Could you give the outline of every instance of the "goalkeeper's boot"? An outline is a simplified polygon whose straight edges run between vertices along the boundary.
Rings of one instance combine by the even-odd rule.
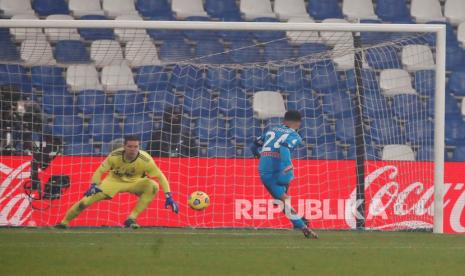
[[[306,239],[307,238],[318,239],[318,235],[311,229],[307,227],[303,227],[305,228],[302,228],[302,231]]]
[[[63,223],[59,223],[55,225],[54,228],[57,229],[66,229],[69,227],[65,224]]]
[[[136,229],[140,228],[140,224],[139,226],[134,219],[128,218],[124,223],[124,227],[129,228]]]

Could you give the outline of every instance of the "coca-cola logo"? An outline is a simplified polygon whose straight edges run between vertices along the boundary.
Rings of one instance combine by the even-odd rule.
[[[29,169],[30,167],[30,162],[25,162],[15,168],[11,168],[7,165],[0,163],[0,170],[3,180],[0,184],[0,226],[21,226],[32,216],[32,209],[28,197],[24,192],[22,188],[25,182],[29,179],[30,175]]]

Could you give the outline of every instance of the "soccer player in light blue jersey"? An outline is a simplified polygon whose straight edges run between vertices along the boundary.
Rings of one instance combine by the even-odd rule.
[[[297,216],[295,210],[290,206],[289,201],[290,198],[287,192],[290,184],[294,177],[294,169],[291,157],[291,151],[301,144],[302,140],[300,136],[296,131],[300,128],[301,122],[301,115],[298,111],[290,110],[285,113],[283,125],[271,128],[255,140],[251,148],[254,155],[260,158],[258,170],[262,182],[272,197],[282,201],[286,214],[296,229],[301,229],[306,238],[316,238],[319,236],[307,226],[308,222],[305,218]]]

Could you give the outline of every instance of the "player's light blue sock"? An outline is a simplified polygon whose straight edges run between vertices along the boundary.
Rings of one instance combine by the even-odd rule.
[[[301,220],[303,219],[298,219],[292,220],[291,218],[291,223],[292,223],[294,228],[302,229],[305,225],[303,221]]]

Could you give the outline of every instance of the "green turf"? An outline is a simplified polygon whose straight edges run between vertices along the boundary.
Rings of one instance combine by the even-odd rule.
[[[283,230],[208,230],[174,229],[141,229],[137,230],[107,229],[50,230],[46,229],[0,229],[0,275],[271,275],[370,275],[465,275],[465,235],[437,235],[429,233],[385,232],[320,232],[320,240],[305,240],[300,232]]]

